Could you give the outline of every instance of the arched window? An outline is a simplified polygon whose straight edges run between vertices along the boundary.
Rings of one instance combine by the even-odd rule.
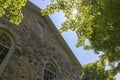
[[[13,37],[9,34],[9,32],[5,30],[0,28],[0,75],[1,75],[10,58],[12,55],[14,50],[15,44]]]
[[[5,34],[0,32],[0,65],[6,56],[11,47],[11,41],[9,37]]]
[[[56,70],[54,66],[50,63],[48,63],[45,65],[44,74],[43,80],[56,80]]]

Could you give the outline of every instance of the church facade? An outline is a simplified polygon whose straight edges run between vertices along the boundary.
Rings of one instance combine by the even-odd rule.
[[[73,53],[67,45],[48,16],[41,16],[40,13],[40,9],[31,3],[29,1],[24,9],[23,7],[24,18],[21,24],[18,26],[15,25],[10,23],[5,17],[0,18],[0,80],[81,80],[80,77],[81,74],[83,70],[81,65],[76,58]]]

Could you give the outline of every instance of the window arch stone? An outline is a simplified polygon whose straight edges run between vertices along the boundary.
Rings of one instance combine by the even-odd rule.
[[[5,29],[0,27],[0,75],[1,75],[4,69],[8,62],[14,51],[15,47],[15,41],[13,37],[10,32]]]
[[[48,63],[45,65],[44,72],[43,80],[56,80],[57,74],[57,70],[55,66],[51,63]]]

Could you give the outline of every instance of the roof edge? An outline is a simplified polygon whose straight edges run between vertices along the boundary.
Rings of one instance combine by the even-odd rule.
[[[45,20],[45,22],[49,24],[49,27],[51,30],[55,32],[55,35],[57,39],[57,38],[61,45],[64,46],[64,48],[67,54],[77,66],[78,70],[80,71],[81,74],[83,72],[83,68],[82,65],[80,63],[69,47],[61,35],[60,34],[54,24],[51,20],[49,16],[43,16],[43,18]],[[29,1],[27,2],[26,7],[29,7],[38,14],[40,15],[40,11],[41,9],[38,7],[36,5]],[[80,66],[78,67],[78,66]],[[79,68],[80,67],[80,68]]]

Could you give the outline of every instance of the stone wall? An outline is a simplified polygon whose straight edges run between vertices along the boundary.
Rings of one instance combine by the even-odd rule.
[[[80,76],[79,76],[81,72],[81,66],[78,66],[79,63],[76,63],[76,58],[73,58],[72,60],[69,54],[62,44],[60,43],[59,39],[63,37],[56,37],[56,32],[49,27],[55,27],[53,26],[52,26],[46,22],[45,17],[43,17],[36,10],[41,10],[37,8],[30,3],[28,3],[26,7],[23,9],[24,15],[24,19],[20,25],[18,26],[15,25],[10,23],[4,18],[3,17],[0,21],[0,27],[2,27],[6,29],[12,33],[13,34],[16,41],[16,45],[15,50],[13,55],[9,61],[2,74],[0,77],[0,80],[44,80],[42,79],[43,77],[45,64],[49,62],[54,64],[56,66],[57,70],[57,79],[55,80],[80,80]],[[37,22],[41,22],[42,26],[43,26],[43,30],[39,29],[36,24]],[[31,9],[35,7],[37,9]],[[57,29],[55,28],[54,28],[55,30]],[[75,61],[73,60],[75,59]]]

